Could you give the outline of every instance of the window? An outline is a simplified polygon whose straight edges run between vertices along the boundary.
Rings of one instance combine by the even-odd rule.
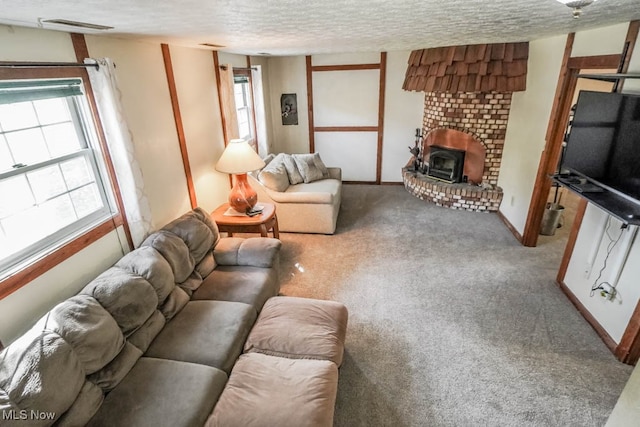
[[[251,89],[250,72],[238,71],[234,71],[234,89],[235,101],[238,124],[239,138],[247,140],[253,140],[255,136],[253,113],[253,105]]]
[[[0,279],[29,262],[43,256],[113,216],[110,187],[104,185],[102,157],[97,149],[95,133],[80,79],[56,79],[52,80],[24,80],[0,81]]]

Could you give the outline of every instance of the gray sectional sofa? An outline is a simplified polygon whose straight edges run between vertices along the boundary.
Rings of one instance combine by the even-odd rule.
[[[280,240],[268,238],[220,238],[216,226],[204,210],[196,208],[147,238],[144,243],[87,285],[80,293],[56,306],[32,328],[0,353],[0,425],[23,426],[57,425],[62,426],[164,426],[331,425],[347,323],[347,309],[339,303],[277,296],[279,290],[278,271]]]

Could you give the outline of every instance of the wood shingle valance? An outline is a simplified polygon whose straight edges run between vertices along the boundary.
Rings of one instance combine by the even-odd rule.
[[[403,89],[409,91],[442,92],[452,93],[461,92],[513,92],[526,90],[527,65],[529,50],[529,42],[519,42],[442,47],[417,50],[412,51],[408,63]]]

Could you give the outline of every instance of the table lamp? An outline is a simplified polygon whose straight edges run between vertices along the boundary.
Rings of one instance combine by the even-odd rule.
[[[239,139],[234,139],[230,141],[216,165],[216,171],[235,175],[234,184],[229,195],[229,205],[236,211],[245,213],[251,211],[257,201],[257,193],[250,185],[247,180],[247,172],[258,170],[265,166],[264,162],[252,147],[245,140]]]

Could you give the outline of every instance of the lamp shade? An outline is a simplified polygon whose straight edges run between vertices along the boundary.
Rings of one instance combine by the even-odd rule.
[[[248,143],[247,141],[240,139],[234,139],[230,141],[216,165],[216,170],[220,172],[232,174],[241,174],[260,169],[266,165],[260,157]]]

